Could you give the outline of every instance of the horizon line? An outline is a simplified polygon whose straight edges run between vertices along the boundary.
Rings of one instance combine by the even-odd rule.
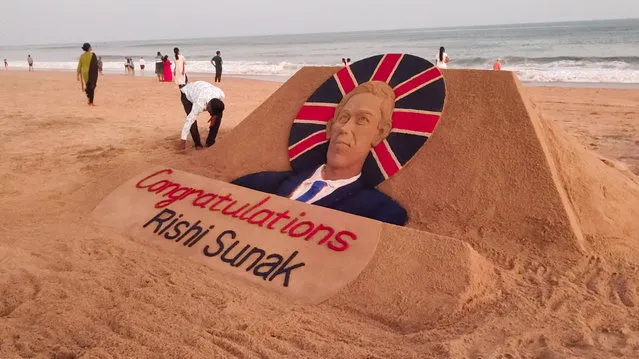
[[[248,34],[240,35],[231,35],[216,37],[222,39],[269,37],[284,36],[307,35],[325,35],[334,34],[357,33],[387,31],[418,30],[436,30],[459,29],[465,29],[483,27],[513,26],[520,25],[566,24],[585,22],[600,22],[630,20],[639,20],[639,17],[630,17],[626,18],[589,19],[585,20],[553,21],[541,21],[529,22],[507,23],[485,24],[457,25],[448,26],[426,27],[386,28],[378,29],[368,29],[341,31],[307,32],[293,33]],[[124,43],[150,41],[148,42],[165,41],[194,40],[212,39],[214,37],[181,37],[179,38],[145,39],[121,40],[96,40],[90,42],[99,43],[115,43],[119,42]],[[18,44],[16,45],[0,44],[0,47],[6,48],[50,45],[53,46],[70,45],[74,42],[69,42],[47,43]]]

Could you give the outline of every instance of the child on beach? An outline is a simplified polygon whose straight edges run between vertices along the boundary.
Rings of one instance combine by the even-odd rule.
[[[500,71],[501,69],[501,65],[499,57],[494,64],[493,66],[493,70],[496,71]]]

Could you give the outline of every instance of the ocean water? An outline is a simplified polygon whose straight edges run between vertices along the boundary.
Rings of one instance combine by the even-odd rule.
[[[209,62],[216,50],[221,50],[224,61],[224,74],[252,77],[262,77],[285,79],[304,66],[340,65],[342,58],[350,57],[353,61],[380,53],[393,52],[409,53],[434,61],[440,46],[444,46],[451,60],[448,68],[491,69],[496,57],[502,58],[502,69],[516,72],[521,81],[541,83],[590,83],[639,84],[639,19],[619,20],[447,28],[290,35],[114,42],[91,42],[95,53],[103,59],[105,72],[124,73],[124,56],[133,57],[138,70],[137,62],[142,55],[147,63],[146,76],[153,76],[154,58],[157,51],[171,55],[173,47],[178,46],[187,60],[187,73],[213,73],[214,69]],[[7,58],[11,69],[27,69],[26,57],[29,53],[34,57],[36,69],[72,70],[76,69],[81,44],[45,45],[0,47],[0,58]]]

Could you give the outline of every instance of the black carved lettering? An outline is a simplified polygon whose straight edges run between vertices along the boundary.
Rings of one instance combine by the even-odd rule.
[[[171,220],[176,214],[176,212],[169,209],[165,209],[160,212],[154,217],[145,224],[144,223],[143,228],[145,228],[149,225],[154,222],[158,222],[157,223],[156,229],[152,232],[156,234],[158,230],[163,226],[164,222]]]
[[[192,247],[198,242],[206,235],[210,232],[209,231],[215,227],[216,226],[212,225],[198,237],[194,240],[192,242],[190,238],[187,242],[186,240],[183,245],[185,246]]]
[[[246,271],[250,271],[255,265],[261,261],[266,254],[265,251],[259,248],[254,247],[246,256],[235,265],[237,267],[241,266],[251,255],[255,254],[259,254],[258,258],[249,266],[247,267]]]
[[[299,253],[296,250],[281,266],[268,280],[271,281],[279,275],[283,274],[285,275],[283,283],[283,287],[288,287],[291,271],[298,268],[305,266],[305,263],[298,263],[291,266],[287,266],[296,256]]]
[[[178,217],[178,218],[173,219],[173,221],[172,221],[157,234],[160,235],[164,234],[167,230],[168,229],[176,223],[183,215],[181,213]]]
[[[232,266],[234,266],[235,262],[250,248],[250,245],[247,245],[231,259],[228,259],[227,256],[233,249],[233,248],[239,244],[239,241],[236,241],[222,254],[221,259],[223,262],[228,263]]]
[[[188,242],[196,238],[202,233],[203,229],[197,224],[201,224],[199,220],[191,226],[183,235],[176,239],[176,242],[180,242],[183,239],[188,235],[192,235],[191,236],[186,242]],[[192,233],[192,231],[196,231],[196,233]]]
[[[203,254],[207,256],[208,257],[212,257],[216,256],[221,253],[224,249],[225,248],[224,243],[223,241],[222,243],[222,237],[227,234],[229,234],[233,240],[236,236],[235,232],[231,230],[228,230],[223,232],[216,238],[216,242],[218,246],[218,249],[214,252],[209,252],[209,245],[206,245],[203,250]]]
[[[181,230],[178,228],[181,226],[189,227],[190,225],[190,223],[186,221],[184,221],[177,223],[173,228],[173,229],[175,232],[175,234],[173,235],[169,235],[169,232],[166,232],[164,235],[165,238],[171,240],[175,239],[182,234]]]
[[[262,263],[255,267],[253,274],[259,277],[263,277],[265,281],[271,273],[282,263],[283,259],[281,255],[277,254],[271,254],[266,258],[267,260],[273,258],[277,260],[273,262],[268,262]]]

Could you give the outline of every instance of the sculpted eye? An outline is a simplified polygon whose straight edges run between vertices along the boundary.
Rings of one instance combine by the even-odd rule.
[[[338,120],[340,123],[344,123],[347,122],[350,116],[348,113],[344,112],[343,112],[339,115]]]
[[[359,117],[357,121],[357,124],[362,125],[364,125],[368,123],[369,121],[367,117],[363,116],[361,117]]]

